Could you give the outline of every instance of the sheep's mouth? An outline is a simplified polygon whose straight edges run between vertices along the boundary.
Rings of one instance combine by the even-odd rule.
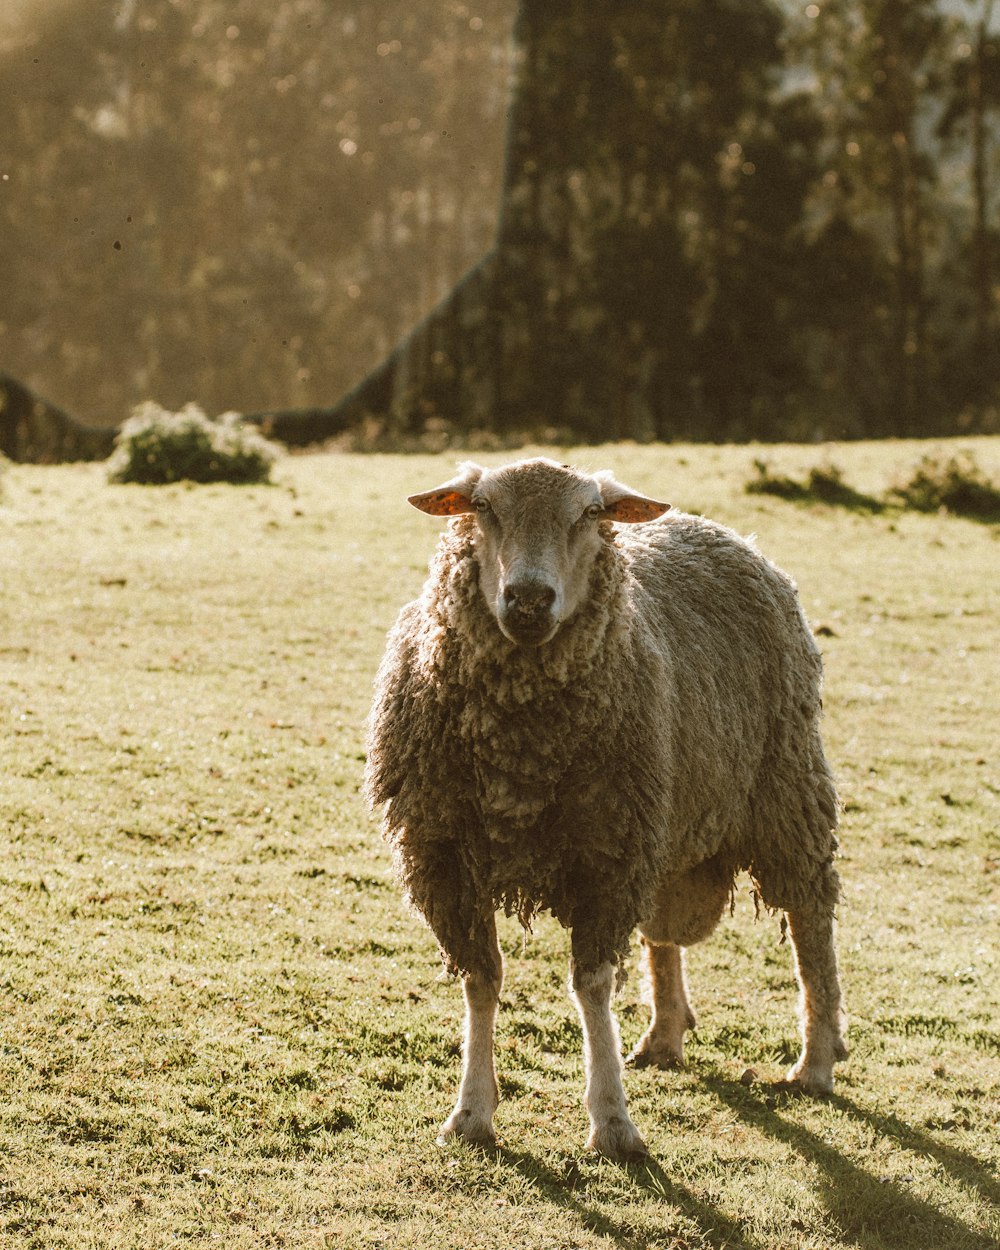
[[[507,619],[500,618],[499,623],[501,630],[508,639],[520,647],[535,648],[540,647],[552,639],[558,630],[560,622],[551,620],[538,623],[517,622]]]

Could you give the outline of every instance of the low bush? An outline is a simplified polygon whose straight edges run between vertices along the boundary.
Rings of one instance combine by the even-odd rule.
[[[833,465],[829,465],[811,468],[804,482],[790,477],[772,475],[769,463],[759,459],[754,461],[757,476],[749,481],[745,487],[746,493],[771,495],[791,501],[812,503],[817,502],[862,511],[877,512],[882,510],[883,504],[878,500],[855,490],[844,481],[842,470]]]
[[[891,498],[906,507],[923,512],[945,512],[986,521],[1000,521],[1000,487],[988,478],[970,452],[959,452],[945,458],[938,454],[929,453],[922,458],[908,479],[895,484],[889,492]]]
[[[745,490],[748,494],[765,494],[788,500],[800,501],[808,496],[803,484],[788,476],[775,476],[772,472],[770,464],[766,460],[754,459],[754,466],[757,476],[746,483]]]
[[[209,419],[197,405],[189,404],[179,412],[171,412],[150,401],[138,406],[117,435],[115,450],[107,465],[111,482],[162,485],[184,480],[202,483],[215,482],[250,484],[267,482],[279,449],[252,428],[241,423],[238,414],[228,413],[215,420]]]

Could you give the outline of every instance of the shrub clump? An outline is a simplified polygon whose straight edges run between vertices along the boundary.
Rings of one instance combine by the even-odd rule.
[[[758,459],[753,462],[758,475],[746,484],[745,491],[752,494],[768,494],[787,500],[812,503],[816,502],[863,511],[878,512],[884,507],[879,501],[856,490],[844,481],[842,470],[833,464],[811,468],[804,482],[789,477],[772,475],[768,462]]]
[[[215,420],[209,419],[196,404],[188,404],[179,412],[171,412],[148,400],[137,407],[118,433],[115,449],[108,463],[109,480],[113,482],[159,485],[182,481],[251,484],[267,482],[279,449],[255,430],[241,423],[239,414],[227,413]]]
[[[1000,521],[1000,487],[986,476],[970,452],[961,452],[946,459],[933,454],[927,454],[921,459],[910,477],[891,488],[890,495],[904,506],[923,512],[945,512],[981,520]]]
[[[746,493],[755,494],[765,494],[788,500],[801,500],[809,497],[803,484],[790,477],[773,475],[769,462],[761,459],[754,459],[756,477],[747,482],[745,488]]]

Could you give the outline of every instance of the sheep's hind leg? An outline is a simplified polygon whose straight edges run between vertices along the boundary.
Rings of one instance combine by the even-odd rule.
[[[644,949],[644,962],[650,996],[651,1018],[649,1027],[628,1059],[635,1066],[684,1066],[683,1042],[685,1031],[695,1027],[696,1019],[689,1002],[685,969],[685,948],[709,936],[719,922],[732,886],[732,873],[722,860],[712,858],[683,873],[665,876],[659,884],[652,915],[640,924]]]
[[[476,1145],[488,1147],[496,1144],[492,1120],[499,1098],[494,1059],[494,1031],[502,979],[502,960],[496,940],[495,922],[490,915],[489,928],[493,938],[487,967],[463,973],[463,989],[465,1001],[465,1016],[462,1075],[456,1106],[438,1134],[440,1143],[456,1137]]]
[[[590,1120],[588,1147],[607,1157],[621,1161],[643,1158],[647,1152],[644,1141],[629,1116],[622,1078],[621,1042],[617,1024],[611,1009],[611,999],[616,980],[616,968],[611,962],[602,964],[592,972],[580,973],[574,964],[571,974],[571,992],[578,1008],[583,1029],[586,1078],[585,1104]]]
[[[800,1008],[804,1043],[801,1056],[787,1074],[786,1081],[810,1095],[830,1094],[833,1088],[833,1063],[847,1058],[847,1049],[843,1036],[844,1019],[834,941],[832,914],[820,907],[800,907],[786,911],[795,954],[796,972],[801,990]]]
[[[689,1003],[684,965],[684,951],[674,943],[655,943],[643,937],[644,964],[650,996],[651,1016],[649,1027],[629,1056],[627,1062],[636,1067],[684,1067],[683,1039],[686,1031],[695,1027],[696,1019]]]

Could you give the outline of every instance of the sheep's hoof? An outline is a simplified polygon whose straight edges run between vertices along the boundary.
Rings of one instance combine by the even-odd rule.
[[[832,1071],[827,1068],[809,1068],[801,1059],[787,1074],[784,1081],[778,1082],[776,1088],[813,1097],[822,1097],[830,1095],[833,1091],[834,1084]]]
[[[615,1116],[601,1124],[593,1126],[586,1148],[616,1162],[637,1162],[647,1158],[648,1150],[642,1137],[635,1126],[627,1116]]]
[[[475,1146],[488,1149],[496,1147],[496,1139],[492,1124],[489,1120],[469,1109],[456,1109],[442,1127],[437,1139],[438,1143],[442,1145],[455,1138]]]
[[[646,1034],[637,1044],[625,1061],[628,1066],[638,1069],[652,1067],[665,1070],[670,1069],[684,1069],[686,1065],[683,1056],[683,1043],[676,1047],[669,1044],[654,1044]]]

